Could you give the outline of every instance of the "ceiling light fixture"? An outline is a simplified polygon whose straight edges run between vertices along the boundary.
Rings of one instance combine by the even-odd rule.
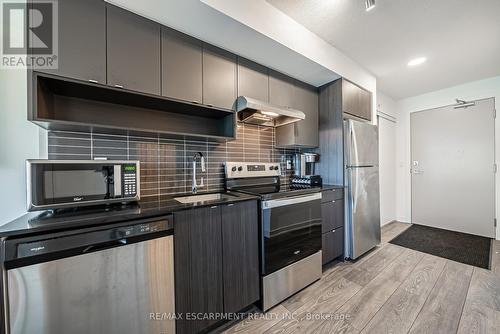
[[[426,62],[427,58],[425,57],[419,57],[414,59],[413,59],[408,62],[408,66],[412,67],[415,66],[422,64],[425,62]]]
[[[372,10],[375,6],[375,0],[365,0],[366,11],[368,11]]]

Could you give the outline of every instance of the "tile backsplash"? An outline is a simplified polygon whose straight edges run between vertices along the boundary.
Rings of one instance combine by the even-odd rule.
[[[48,131],[48,159],[85,159],[106,158],[110,160],[139,160],[141,164],[141,197],[154,200],[162,197],[191,191],[192,165],[192,157],[197,152],[202,152],[206,160],[206,172],[202,173],[198,162],[197,167],[197,185],[203,177],[204,187],[199,187],[199,191],[216,191],[224,189],[224,179],[223,162],[228,161],[261,162],[277,162],[281,164],[282,175],[281,182],[286,183],[291,172],[286,170],[286,160],[291,159],[293,154],[299,151],[292,149],[278,149],[275,145],[275,133],[274,128],[243,124],[238,124],[236,140],[221,143],[204,139],[194,140],[172,139],[156,137],[144,137],[112,135],[101,133],[86,133],[55,131]]]

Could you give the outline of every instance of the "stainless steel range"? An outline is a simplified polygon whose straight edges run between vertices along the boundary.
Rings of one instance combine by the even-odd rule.
[[[321,195],[320,188],[312,187],[308,188],[280,185],[280,166],[276,163],[260,163],[226,162],[225,167],[225,181],[227,190],[249,193],[260,197],[260,230],[259,234],[260,250],[262,309],[265,311],[320,278],[322,273],[321,234]]]

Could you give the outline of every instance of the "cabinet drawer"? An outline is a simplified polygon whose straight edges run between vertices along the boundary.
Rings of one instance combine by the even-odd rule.
[[[343,255],[344,243],[344,233],[343,228],[338,228],[338,229],[322,234],[322,263],[325,264]]]
[[[328,202],[335,200],[343,199],[344,198],[343,189],[341,188],[335,188],[333,189],[323,190],[322,193],[322,201],[323,203]]]
[[[322,233],[324,233],[340,227],[344,227],[344,203],[343,198],[339,200],[333,200],[329,202],[325,202],[321,204],[322,218]]]

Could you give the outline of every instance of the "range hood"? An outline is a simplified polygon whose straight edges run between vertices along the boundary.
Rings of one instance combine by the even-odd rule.
[[[240,96],[237,100],[237,106],[236,110],[238,114],[238,118],[241,122],[251,124],[275,127],[293,123],[305,119],[305,114],[301,111],[289,108],[276,106],[263,101],[244,96]]]

